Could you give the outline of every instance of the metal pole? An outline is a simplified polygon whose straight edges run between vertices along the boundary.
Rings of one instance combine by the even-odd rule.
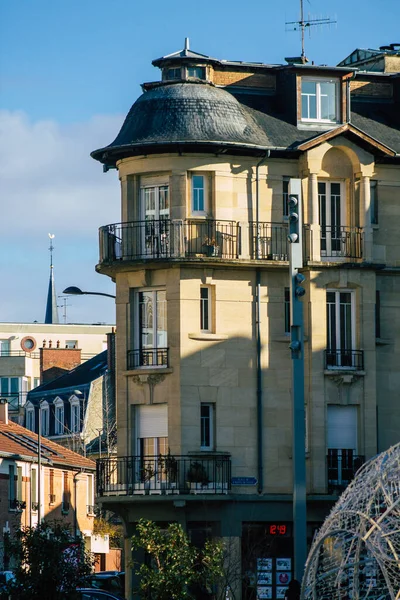
[[[298,269],[303,267],[302,246],[301,191],[301,179],[291,179],[289,186],[289,264],[291,315],[291,341],[290,345],[292,362],[292,433],[293,475],[293,513],[294,535],[294,575],[298,582],[302,580],[307,554],[306,482],[305,447],[304,370],[304,338],[303,305],[300,298],[304,293],[304,289],[300,287],[302,276],[298,274]]]
[[[40,525],[41,519],[41,402],[39,402],[38,421],[38,525]],[[32,500],[31,503],[32,505]]]

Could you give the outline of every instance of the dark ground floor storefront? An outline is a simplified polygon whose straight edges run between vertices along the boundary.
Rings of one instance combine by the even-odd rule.
[[[138,598],[133,593],[137,582],[129,563],[132,557],[130,547],[130,538],[135,532],[135,523],[141,518],[152,520],[163,526],[171,522],[180,523],[193,543],[200,548],[207,538],[217,537],[224,540],[226,551],[227,589],[226,598],[237,600],[256,600],[260,599],[277,600],[284,597],[284,593],[293,574],[294,563],[293,556],[293,535],[292,504],[290,496],[261,496],[225,495],[220,497],[203,495],[193,496],[151,496],[125,497],[112,497],[102,498],[103,507],[115,511],[122,519],[125,526],[126,583],[129,600]],[[307,509],[307,541],[310,546],[316,530],[322,523],[333,505],[335,498],[328,496],[308,498]],[[136,555],[135,560],[145,560],[145,557]],[[207,600],[202,592],[198,600]]]

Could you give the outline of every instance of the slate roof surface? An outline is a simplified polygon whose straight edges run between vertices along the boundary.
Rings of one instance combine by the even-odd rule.
[[[0,457],[4,453],[16,457],[23,457],[31,459],[37,459],[38,453],[38,438],[37,434],[9,420],[8,425],[4,421],[0,421]],[[96,466],[93,461],[70,450],[46,438],[42,438],[41,445],[41,456],[44,461],[51,462],[54,466],[58,465],[94,470]]]
[[[351,122],[357,127],[395,151],[400,155],[400,110],[398,105],[390,104],[386,103],[352,102],[352,110]]]
[[[301,129],[285,115],[276,96],[242,93],[238,90],[230,92],[206,83],[182,82],[159,85],[142,94],[133,105],[117,137],[109,146],[92,152],[92,158],[111,164],[121,157],[154,151],[160,146],[163,152],[169,146],[196,144],[203,146],[235,147],[259,152],[268,149],[282,149],[294,152],[298,145],[321,135],[321,129]],[[393,105],[386,103],[378,106],[374,102],[352,102],[353,113],[351,122],[360,130],[400,154],[400,116]]]
[[[79,365],[70,371],[51,381],[35,388],[28,395],[28,400],[44,392],[54,390],[61,390],[67,388],[78,387],[82,385],[89,384],[103,374],[107,368],[107,350],[106,350]]]

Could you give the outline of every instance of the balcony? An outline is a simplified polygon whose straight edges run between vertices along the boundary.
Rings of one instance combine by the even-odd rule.
[[[108,263],[116,261],[157,260],[207,257],[212,258],[233,259],[238,257],[238,224],[233,221],[205,220],[180,220],[162,219],[121,223],[101,227],[99,231],[100,240],[100,263]]]
[[[189,456],[177,455],[173,456],[169,455],[149,456],[144,457],[136,456],[101,459],[97,460],[97,495],[101,497],[114,496],[194,494],[227,494],[231,486],[231,460],[229,455],[199,456]]]
[[[252,259],[271,260],[276,260],[289,261],[289,254],[287,237],[288,233],[288,228],[287,224],[283,223],[253,222],[249,222],[250,234],[250,254]]]
[[[344,349],[328,349],[324,351],[324,357],[325,369],[330,370],[351,370],[364,371],[364,353],[362,350]]]
[[[128,351],[127,358],[127,369],[131,370],[143,367],[168,367],[169,357],[168,348],[152,348],[148,349],[137,349]]]
[[[329,494],[340,493],[347,487],[354,477],[356,473],[365,461],[365,457],[363,456],[353,454],[353,450],[329,450],[327,458],[327,470],[328,492]]]
[[[325,258],[336,259],[340,258],[361,259],[363,256],[363,238],[362,229],[358,227],[337,226],[335,227],[321,226],[321,233],[320,250],[321,258]]]

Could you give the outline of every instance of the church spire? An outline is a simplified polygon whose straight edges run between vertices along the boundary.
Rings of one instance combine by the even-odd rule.
[[[56,295],[54,279],[53,256],[53,248],[54,250],[53,241],[55,235],[49,233],[50,243],[49,252],[50,250],[50,275],[48,291],[46,308],[45,319],[45,324],[59,323],[58,313],[57,306],[57,299]]]

